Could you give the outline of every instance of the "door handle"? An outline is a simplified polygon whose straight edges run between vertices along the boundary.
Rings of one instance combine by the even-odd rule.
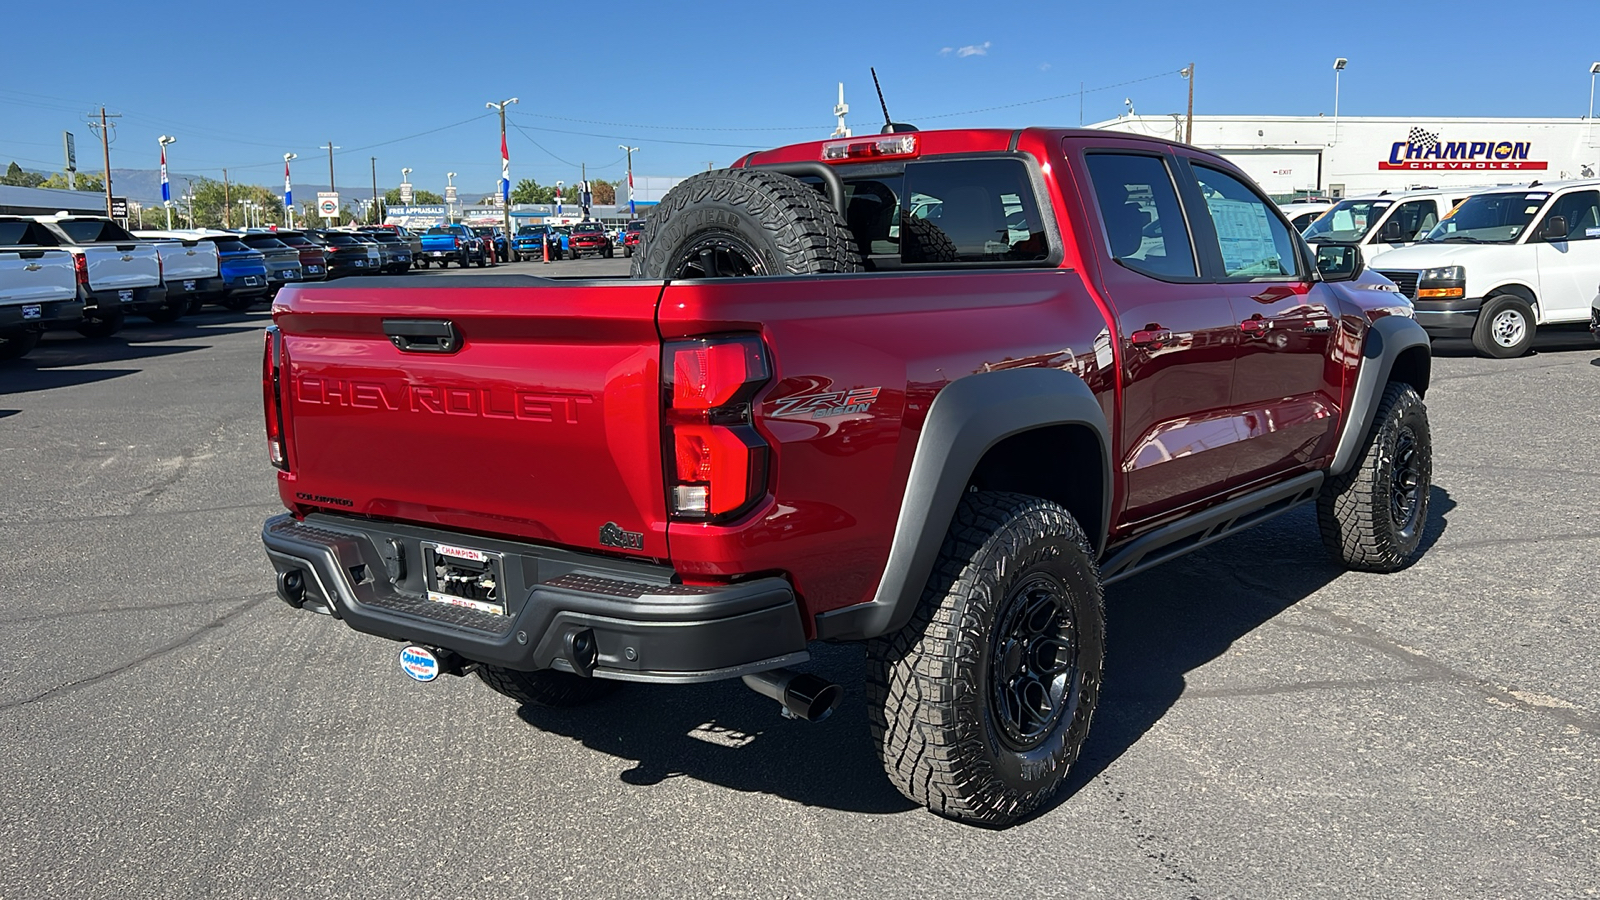
[[[1272,322],[1257,315],[1249,319],[1243,320],[1240,324],[1241,331],[1252,337],[1263,337],[1272,326]]]
[[[1148,329],[1135,331],[1130,335],[1130,342],[1137,346],[1150,346],[1158,348],[1172,340],[1172,333],[1168,330],[1157,327]]]
[[[460,347],[460,338],[452,321],[437,319],[384,319],[382,323],[384,333],[395,347],[404,352],[451,353]]]

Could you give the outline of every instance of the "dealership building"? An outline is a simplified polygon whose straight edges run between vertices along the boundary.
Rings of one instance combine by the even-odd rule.
[[[1600,128],[1590,119],[1271,116],[1206,116],[1193,118],[1193,145],[1221,154],[1253,177],[1276,200],[1312,195],[1339,197],[1418,187],[1482,186],[1597,177],[1600,172]],[[1161,116],[1133,115],[1095,124],[1095,128],[1183,140],[1185,127],[1183,114]]]

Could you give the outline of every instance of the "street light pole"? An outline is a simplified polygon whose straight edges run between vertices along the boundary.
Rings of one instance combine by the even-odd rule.
[[[499,113],[502,163],[502,176],[501,183],[502,191],[503,225],[508,247],[508,255],[513,254],[511,230],[509,193],[510,195],[509,158],[506,137],[506,106],[517,103],[518,99],[514,97],[500,102],[487,102],[485,107],[497,109]]]
[[[330,192],[336,194],[337,190],[335,184],[333,151],[337,148],[330,141],[327,145],[329,162],[330,180]],[[339,214],[336,213],[334,218],[336,222]]]
[[[291,230],[294,226],[294,208],[292,200],[292,191],[289,165],[292,160],[297,159],[297,154],[291,153],[284,153],[285,167],[285,181],[284,202],[287,224]]]
[[[1593,127],[1594,111],[1595,87],[1596,76],[1600,74],[1600,62],[1592,63],[1589,71],[1591,75],[1591,89],[1589,101],[1589,109],[1587,118],[1589,142],[1591,147],[1595,144],[1593,139],[1594,131]]]
[[[1349,61],[1346,58],[1340,57],[1334,61],[1335,81],[1334,127],[1333,143],[1336,144],[1338,139],[1339,109],[1339,92],[1340,74],[1344,69]]]
[[[1193,110],[1194,88],[1194,65],[1192,61],[1183,71],[1183,75],[1188,82],[1188,97],[1184,143],[1192,145]]]
[[[376,214],[378,200],[376,178],[376,156],[371,157],[372,177],[372,204],[373,220],[371,224],[377,225]]]
[[[453,179],[458,174],[453,172],[447,172],[447,186],[446,201],[447,207],[446,220],[446,224],[451,224],[454,203],[452,199],[454,192],[453,183]]]
[[[176,140],[174,136],[162,135],[157,139],[161,149],[160,166],[160,176],[163,204],[166,210],[167,229],[172,230],[172,215],[167,163],[165,153],[165,147]]]
[[[634,198],[634,182],[631,163],[631,153],[639,150],[640,148],[623,145],[619,145],[619,149],[624,149],[627,155],[627,178],[629,209],[629,219],[636,217]]]

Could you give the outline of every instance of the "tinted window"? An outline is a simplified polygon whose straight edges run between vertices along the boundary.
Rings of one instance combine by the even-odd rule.
[[[59,242],[42,227],[31,221],[0,221],[0,245],[45,246],[58,246]]]
[[[573,233],[583,234],[600,233],[604,232],[603,226],[599,224],[580,224],[573,227]]]
[[[300,235],[288,235],[278,234],[275,238],[288,246],[303,247],[309,246],[316,247],[315,243]]]
[[[1299,266],[1289,229],[1274,212],[1272,206],[1235,177],[1219,170],[1197,165],[1193,169],[1214,227],[1225,276],[1232,278],[1279,278],[1299,276]]]
[[[1434,200],[1427,199],[1402,203],[1392,214],[1382,227],[1386,231],[1391,231],[1390,221],[1398,222],[1400,227],[1399,236],[1392,240],[1399,242],[1409,242],[1419,240],[1429,232],[1438,222],[1437,206]],[[1380,234],[1380,241],[1385,237]]]
[[[276,238],[270,236],[260,235],[258,236],[248,236],[243,239],[244,243],[257,249],[282,249],[288,246]]]
[[[1128,268],[1151,275],[1166,277],[1194,277],[1197,273],[1188,232],[1170,174],[1164,161],[1158,157],[1097,153],[1088,155],[1088,166],[1113,257]]]
[[[1575,241],[1600,239],[1600,192],[1592,191],[1579,191],[1560,197],[1552,205],[1546,217],[1561,216],[1565,218],[1567,227],[1567,240]]]
[[[432,226],[424,233],[433,235],[442,234],[454,234],[453,230],[445,226]]]
[[[250,252],[252,248],[238,240],[229,238],[223,238],[219,239],[211,239],[221,253]]]
[[[337,234],[330,234],[328,235],[322,235],[323,239],[327,244],[337,246],[350,246],[359,243],[349,235]]]
[[[901,261],[908,264],[927,263],[1027,261],[1044,260],[1049,253],[1046,236],[1026,168],[1020,160],[996,159],[917,163],[907,165],[899,219]]]
[[[113,222],[93,219],[62,220],[55,225],[73,241],[77,243],[106,242],[132,242],[138,240],[133,235]]]

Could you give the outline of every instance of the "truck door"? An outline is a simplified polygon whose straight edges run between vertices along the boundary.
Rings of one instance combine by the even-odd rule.
[[[1309,262],[1299,253],[1289,227],[1272,204],[1236,175],[1194,159],[1190,164],[1198,194],[1193,203],[1201,211],[1190,216],[1204,269],[1230,303],[1237,340],[1229,416],[1237,434],[1232,481],[1238,485],[1299,471],[1331,451],[1343,383],[1343,372],[1331,362],[1330,349],[1334,327],[1331,288],[1313,279]]]
[[[1112,149],[1099,143],[1084,155],[1096,202],[1089,214],[1099,213],[1110,263],[1101,267],[1101,285],[1116,315],[1119,334],[1109,336],[1119,344],[1124,406],[1117,443],[1120,472],[1125,482],[1122,517],[1133,524],[1208,498],[1226,481],[1233,467],[1234,424],[1227,418],[1238,329],[1228,297],[1203,282],[1173,176],[1171,158],[1147,148]]]
[[[1539,273],[1539,318],[1541,322],[1586,320],[1600,287],[1600,191],[1586,190],[1572,192],[1556,198],[1528,239],[1533,245]],[[1566,222],[1566,238],[1562,240],[1545,240],[1540,237],[1546,222],[1558,215]]]

